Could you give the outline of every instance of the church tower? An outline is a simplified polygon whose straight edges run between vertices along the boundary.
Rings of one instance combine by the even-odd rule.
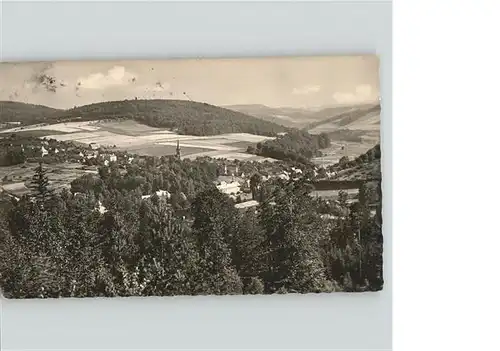
[[[175,157],[178,159],[182,158],[181,157],[180,147],[179,140],[177,142],[176,153]]]

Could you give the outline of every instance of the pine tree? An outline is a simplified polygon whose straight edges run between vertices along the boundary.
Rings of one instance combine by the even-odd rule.
[[[46,174],[46,169],[44,169],[43,164],[40,162],[38,167],[35,168],[35,173],[32,179],[30,186],[34,193],[32,196],[41,200],[44,202],[48,199],[53,196],[53,189],[49,189],[49,180]]]

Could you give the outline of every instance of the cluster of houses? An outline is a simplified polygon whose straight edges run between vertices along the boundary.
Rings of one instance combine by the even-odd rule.
[[[106,166],[113,162],[118,162],[118,157],[116,154],[102,151],[100,145],[95,143],[91,143],[87,149],[83,150],[76,150],[77,154],[73,155],[76,157],[75,161],[83,163],[89,160],[95,159],[99,159],[103,160],[103,164]],[[53,154],[54,155],[66,152],[71,150],[67,149],[55,146],[51,146],[47,140],[41,140],[41,146],[27,146],[29,149],[38,148],[42,157]],[[127,160],[126,160],[128,164],[132,163],[134,157],[129,156]],[[25,151],[24,145],[21,145],[21,149]],[[74,151],[74,147],[70,149]]]
[[[216,182],[216,186],[219,191],[230,196],[233,200],[237,201],[235,207],[242,210],[258,206],[259,202],[252,198],[250,187],[250,179],[253,174],[245,174],[239,171],[238,166],[233,164],[229,166],[224,165]],[[293,167],[286,169],[280,167],[272,166],[266,170],[267,175],[261,175],[261,181],[265,182],[276,178],[284,180],[298,180],[306,171],[297,167]],[[311,175],[315,178],[334,178],[337,174],[324,168],[322,169],[314,167]]]

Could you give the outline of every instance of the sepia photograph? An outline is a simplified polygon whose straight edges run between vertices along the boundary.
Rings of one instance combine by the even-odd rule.
[[[383,290],[382,176],[381,172],[379,59],[375,55],[341,56],[105,61],[0,62],[0,290],[4,297],[13,299],[84,297],[281,294],[297,293],[370,292]]]

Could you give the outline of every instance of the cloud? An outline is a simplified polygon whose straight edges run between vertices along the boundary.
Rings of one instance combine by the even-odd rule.
[[[321,90],[321,86],[317,85],[307,85],[302,87],[293,89],[292,94],[297,95],[307,95],[319,92]]]
[[[373,95],[373,90],[371,86],[367,84],[361,84],[356,87],[354,92],[337,92],[332,95],[333,99],[338,103],[342,104],[357,103],[361,103],[372,99]]]
[[[85,89],[104,89],[109,87],[129,84],[135,82],[135,76],[129,72],[127,72],[123,66],[115,66],[108,70],[106,74],[100,73],[93,73],[86,77],[80,78],[78,81],[78,87]]]

